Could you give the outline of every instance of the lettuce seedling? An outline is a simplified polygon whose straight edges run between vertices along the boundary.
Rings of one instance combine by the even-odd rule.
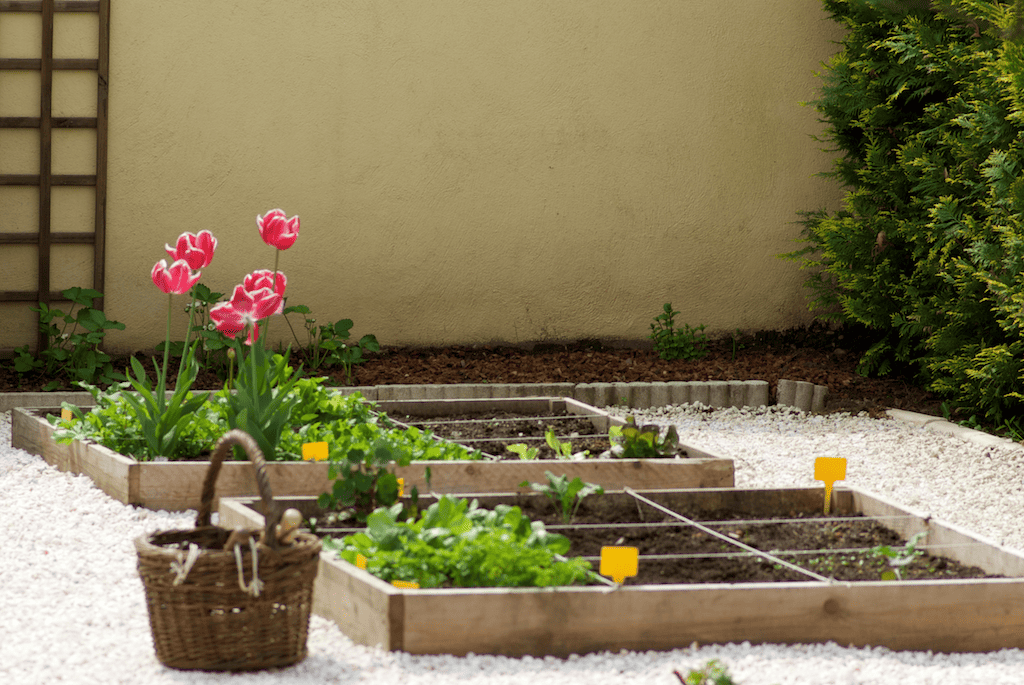
[[[549,498],[560,511],[563,521],[567,524],[571,522],[584,498],[592,494],[604,494],[602,486],[583,482],[578,476],[570,482],[566,474],[556,477],[551,471],[544,471],[549,483],[531,483],[524,481],[519,484],[520,487],[530,486],[534,491],[541,492]]]

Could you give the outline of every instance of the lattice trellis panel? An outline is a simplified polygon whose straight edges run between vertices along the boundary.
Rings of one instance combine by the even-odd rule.
[[[0,266],[9,273],[24,265],[15,262],[25,260],[26,250],[18,250],[15,246],[26,246],[36,251],[37,275],[34,289],[0,290],[0,304],[24,302],[26,308],[37,302],[60,302],[62,294],[53,287],[55,271],[61,268],[59,261],[55,262],[55,245],[92,245],[92,282],[73,284],[92,287],[102,292],[104,288],[104,264],[107,163],[107,124],[109,29],[109,0],[0,0],[0,23],[7,17],[12,26],[16,14],[40,14],[41,23],[41,43],[38,57],[6,57],[0,44],[0,75],[31,72],[38,74],[39,92],[38,113],[31,116],[0,116],[0,138],[6,133],[13,138],[16,129],[38,129],[38,173],[11,173],[0,155],[0,204],[24,201],[24,194],[17,200],[3,197],[4,187],[36,188],[38,197],[38,226],[36,231],[14,230],[5,224],[13,212],[0,210]],[[54,33],[55,17],[63,13],[94,13],[98,15],[98,53],[96,57],[55,58]],[[96,99],[95,116],[54,116],[54,72],[96,72]],[[52,231],[53,189],[74,186],[94,187],[92,227],[85,231]],[[95,129],[95,171],[87,174],[54,173],[54,157],[66,141],[58,133],[63,129]],[[46,344],[46,336],[36,333],[36,345],[39,350]],[[97,300],[93,305],[100,309],[103,303]]]

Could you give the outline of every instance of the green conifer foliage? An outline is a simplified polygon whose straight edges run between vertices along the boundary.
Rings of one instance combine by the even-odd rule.
[[[814,293],[810,306],[838,319],[866,324],[878,332],[878,341],[861,360],[861,372],[886,374],[897,365],[915,371],[932,388],[1000,425],[1024,415],[1024,175],[1024,52],[1020,47],[1022,1],[1006,3],[984,0],[950,0],[944,3],[883,0],[822,0],[827,12],[848,30],[838,53],[823,67],[820,97],[812,103],[827,126],[823,140],[838,156],[829,175],[847,188],[843,210],[803,212],[804,248],[788,254],[810,272],[807,283]]]

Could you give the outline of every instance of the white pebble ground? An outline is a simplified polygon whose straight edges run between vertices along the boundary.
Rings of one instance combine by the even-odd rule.
[[[715,658],[723,662],[738,685],[857,685],[985,683],[989,685],[1024,684],[1024,649],[988,653],[938,654],[820,644],[786,646],[738,644],[694,646],[667,652],[589,654],[567,659],[537,658],[414,656],[354,644],[326,619],[311,617],[308,658],[294,667],[277,671],[235,675],[176,671],[163,667],[154,656],[132,539],[155,529],[191,527],[193,514],[157,512],[119,504],[94,487],[89,479],[59,472],[36,457],[10,447],[10,413],[0,416],[0,683],[15,685],[68,683],[184,685],[190,683],[331,683],[500,685],[536,682],[544,685],[651,683],[676,685],[675,669],[684,673]],[[735,460],[738,487],[813,486],[813,459],[818,456],[847,456],[847,481],[958,524],[1015,549],[1024,549],[1020,512],[1024,510],[1024,447],[1018,444],[984,445],[893,420],[844,415],[814,416],[774,408],[768,411],[722,410],[709,413],[679,407],[645,411],[645,420],[677,424],[683,441]]]

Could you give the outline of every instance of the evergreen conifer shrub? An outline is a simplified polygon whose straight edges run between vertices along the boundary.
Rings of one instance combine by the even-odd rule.
[[[822,0],[827,12],[847,29],[840,51],[823,66],[820,96],[812,103],[827,126],[823,140],[838,154],[829,175],[847,188],[841,211],[816,210],[802,213],[804,247],[784,256],[799,261],[809,274],[806,284],[812,290],[811,309],[824,311],[820,316],[865,324],[877,332],[878,340],[861,359],[860,372],[884,374],[897,367],[917,373],[927,386],[998,425],[1016,422],[1024,413],[1024,183],[1024,61],[1020,40],[1024,2],[877,0]]]

